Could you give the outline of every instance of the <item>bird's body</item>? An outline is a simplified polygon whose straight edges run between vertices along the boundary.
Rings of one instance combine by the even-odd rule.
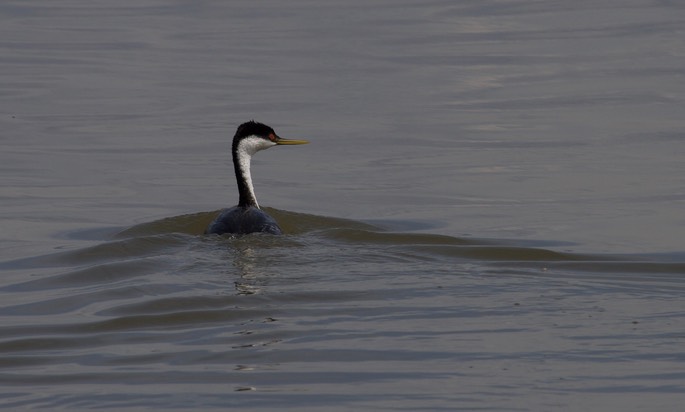
[[[211,234],[245,234],[258,232],[276,234],[281,234],[282,231],[274,219],[259,208],[255,195],[251,177],[250,168],[251,157],[258,151],[278,145],[285,145],[304,144],[309,142],[302,140],[291,140],[279,138],[271,127],[256,122],[250,121],[239,126],[234,137],[232,147],[232,154],[239,195],[239,202],[237,206],[223,210],[207,228],[206,233]]]
[[[224,234],[222,233],[244,234],[259,232],[263,233],[282,234],[282,231],[276,221],[269,215],[257,207],[251,206],[244,207],[240,206],[235,206],[228,209],[224,209],[210,225],[207,229],[207,233]]]

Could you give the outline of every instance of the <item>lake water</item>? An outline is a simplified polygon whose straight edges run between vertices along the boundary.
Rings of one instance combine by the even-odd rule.
[[[360,411],[435,410],[606,411],[677,410],[685,401],[685,162],[685,3],[665,0],[597,1],[328,1],[253,2],[124,0],[117,1],[4,1],[0,6],[0,171],[0,407],[4,410],[227,410]],[[279,147],[257,154],[252,165],[258,201],[282,224],[285,236],[251,235],[238,238],[201,235],[219,209],[236,204],[237,194],[230,159],[230,141],[238,124],[253,118],[271,125],[282,137],[311,140],[307,146]]]

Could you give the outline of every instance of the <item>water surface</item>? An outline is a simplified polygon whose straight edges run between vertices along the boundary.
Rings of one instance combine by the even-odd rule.
[[[684,219],[683,135],[685,9],[678,2],[638,0],[630,2],[492,1],[263,2],[244,4],[214,1],[54,2],[35,0],[0,4],[0,119],[2,123],[0,207],[0,405],[6,410],[461,410],[674,410],[685,401]],[[214,214],[238,200],[228,153],[235,126],[251,118],[270,124],[282,137],[309,139],[310,145],[261,151],[252,162],[257,196],[284,229],[286,236],[253,235],[237,238],[201,235]]]

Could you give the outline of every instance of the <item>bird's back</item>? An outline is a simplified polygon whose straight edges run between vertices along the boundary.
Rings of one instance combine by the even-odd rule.
[[[282,234],[282,231],[274,219],[266,213],[260,209],[252,206],[245,207],[239,206],[235,206],[231,208],[223,210],[209,226],[206,231],[207,234],[223,234],[227,233],[234,234],[263,233]]]

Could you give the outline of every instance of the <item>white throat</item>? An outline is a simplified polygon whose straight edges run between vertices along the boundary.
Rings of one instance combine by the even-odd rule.
[[[241,171],[247,187],[255,202],[257,209],[259,206],[254,192],[254,188],[252,182],[250,169],[252,156],[259,151],[267,149],[276,145],[276,143],[270,141],[256,136],[249,136],[240,141],[237,148],[237,158],[239,167]]]

